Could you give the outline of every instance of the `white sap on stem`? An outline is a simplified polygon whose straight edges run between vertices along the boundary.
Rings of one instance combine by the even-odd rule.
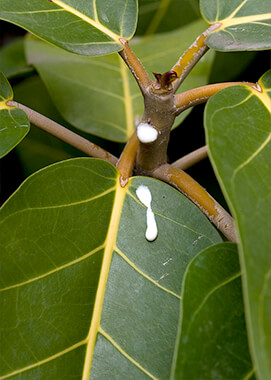
[[[145,143],[151,143],[155,141],[156,140],[158,136],[158,132],[155,128],[150,125],[146,123],[140,123],[137,127],[137,135],[140,142]]]
[[[143,185],[141,185],[136,189],[136,194],[138,198],[147,208],[146,216],[147,220],[147,227],[146,231],[145,236],[148,241],[152,241],[156,239],[158,232],[155,217],[153,212],[151,208],[151,204],[152,198],[151,193],[148,187]]]

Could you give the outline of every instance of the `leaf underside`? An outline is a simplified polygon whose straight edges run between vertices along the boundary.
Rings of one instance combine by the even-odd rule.
[[[44,167],[59,161],[75,157],[84,157],[83,153],[46,132],[33,126],[27,135],[16,148],[16,153],[20,159],[20,163],[23,169],[25,176],[27,176]],[[74,130],[71,125],[66,122],[59,114],[54,105],[44,85],[38,75],[34,75],[21,81],[13,87],[14,97],[17,101],[68,128]],[[97,141],[97,138],[88,135],[88,138],[93,142],[100,145],[100,141]]]
[[[211,99],[206,108],[205,121],[208,143],[213,164],[236,219],[240,237],[241,250],[240,250],[242,269],[244,273],[243,283],[248,329],[250,333],[253,358],[255,362],[257,373],[260,379],[267,379],[271,377],[271,366],[270,362],[271,352],[271,302],[270,298],[271,286],[270,278],[271,268],[270,248],[271,244],[270,230],[271,196],[271,183],[270,179],[271,167],[270,163],[271,147],[271,71],[268,71],[259,81],[258,90],[244,86],[239,86],[224,90]]]
[[[51,43],[64,49],[78,54],[87,55],[102,55],[121,50],[120,38],[129,39],[132,37],[135,31],[137,19],[137,0],[91,0],[86,2],[85,0],[23,0],[0,0],[0,18],[18,25],[39,37]]]
[[[25,42],[28,62],[34,65],[48,89],[49,93],[62,116],[71,124],[79,129],[110,140],[124,142],[130,137],[143,114],[143,100],[142,95],[131,73],[118,54],[94,58],[80,56],[69,53],[32,38],[27,38]],[[204,22],[200,20],[190,25],[173,32],[150,37],[146,41],[143,37],[130,45],[149,73],[153,72],[164,73],[177,60],[179,56],[189,45],[204,29]],[[210,51],[199,63],[187,78],[182,87],[182,91],[206,84],[214,55]],[[188,113],[186,112],[176,119],[175,126],[179,125]],[[161,45],[165,47],[161,52]]]
[[[4,156],[16,146],[25,136],[29,130],[29,121],[25,113],[21,110],[17,108],[7,105],[7,102],[13,98],[13,94],[12,89],[4,75],[0,71],[0,158]]]
[[[220,27],[215,30],[208,36],[207,41],[208,46],[215,49],[223,51],[261,50],[271,49],[271,4],[270,0],[263,0],[259,1],[251,0],[201,0],[200,5],[202,14],[205,20],[210,24],[221,23]]]
[[[138,24],[136,32],[137,35],[150,35],[156,33],[162,33],[179,28],[191,22],[200,17],[198,0],[181,0],[183,1],[175,0],[139,0],[139,15]]]
[[[175,379],[200,379],[204,380],[221,379],[252,379],[253,372],[248,346],[241,286],[241,276],[236,245],[231,243],[221,243],[207,248],[194,258],[188,267],[183,281],[182,302],[182,315],[181,332],[175,368]]]
[[[0,53],[0,69],[5,76],[10,79],[14,77],[27,75],[33,71],[33,68],[27,64],[24,51],[24,37],[18,37],[6,45],[1,48]]]
[[[40,171],[28,178],[19,189],[2,208],[0,230],[2,270],[1,277],[1,333],[2,355],[0,368],[2,379],[17,375],[22,379],[36,378],[43,379],[55,379],[88,378],[91,365],[91,379],[114,379],[127,377],[145,379],[151,378],[168,379],[175,345],[179,315],[182,277],[187,265],[196,254],[208,246],[221,241],[219,235],[202,213],[185,197],[169,186],[153,179],[142,177],[133,178],[125,188],[120,188],[118,174],[113,166],[103,161],[89,158],[80,158],[59,163]],[[136,189],[143,184],[150,189],[152,196],[152,206],[158,227],[158,237],[152,244],[145,239],[146,221],[146,209],[136,197]]]

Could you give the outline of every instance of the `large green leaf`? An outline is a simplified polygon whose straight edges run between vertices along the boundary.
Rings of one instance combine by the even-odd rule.
[[[271,4],[270,0],[262,0],[258,1],[254,0],[200,0],[200,6],[203,17],[209,24],[220,23],[220,27],[216,29],[208,36],[207,41],[208,46],[220,50],[232,51],[251,50],[262,50],[271,48]]]
[[[121,38],[130,39],[133,35],[135,31],[137,19],[137,0],[49,0],[0,0],[0,19],[14,23],[22,27],[41,38],[60,47],[72,52],[84,55],[101,55],[121,50],[122,46],[119,40]]]
[[[26,53],[29,62],[35,66],[48,89],[49,93],[62,116],[78,129],[115,141],[126,141],[132,134],[136,121],[140,119],[143,113],[143,101],[141,93],[132,75],[118,54],[113,54],[109,56],[96,58],[85,57],[71,54],[32,38],[26,38]],[[164,73],[169,69],[182,53],[204,29],[204,24],[201,20],[190,25],[173,32],[151,37],[138,39],[131,45],[135,52],[151,75],[152,71]],[[209,73],[214,54],[210,52],[201,61],[185,81],[182,87],[184,91],[207,83]],[[186,117],[186,112],[177,120],[175,126]]]
[[[177,379],[202,380],[231,379],[252,379],[254,371],[252,367],[248,346],[243,304],[241,284],[241,275],[239,266],[238,253],[235,245],[231,243],[221,243],[208,248],[195,257],[189,265],[184,278],[182,296],[182,318],[180,339],[176,354],[176,362],[173,377]]]
[[[27,64],[24,51],[24,37],[19,37],[8,44],[2,47],[0,51],[0,69],[7,78],[12,78],[16,76],[20,76],[28,74],[32,72],[33,68]]]
[[[181,283],[186,266],[197,253],[208,246],[221,241],[219,235],[199,209],[181,194],[166,184],[150,178],[138,177],[131,179],[125,189],[120,186],[117,170],[111,165],[103,161],[89,158],[78,158],[55,164],[38,172],[29,178],[2,208],[0,230],[2,270],[1,277],[1,378],[40,379],[88,379],[91,366],[91,379],[146,379],[151,378],[168,379],[171,366],[176,337],[180,306]],[[158,238],[153,242],[148,242],[145,238],[146,209],[137,198],[136,191],[140,185],[147,186],[152,194],[152,206],[158,227]]]
[[[10,85],[4,75],[0,71],[0,158],[4,156],[18,144],[24,137],[28,133],[29,129],[29,121],[25,113],[21,110],[17,108],[7,105],[7,102],[13,98],[13,94],[12,89]]]
[[[136,34],[145,34],[149,35],[155,33],[167,32],[181,27],[200,17],[199,10],[198,0],[139,0],[139,19]]]
[[[83,156],[85,155],[81,152],[37,127],[32,126],[28,134],[16,148],[16,152],[19,156],[20,162],[23,168],[24,175],[27,176],[40,169],[55,162],[74,157]],[[59,114],[51,100],[45,87],[39,77],[36,75],[28,78],[13,86],[14,96],[18,102],[23,104],[70,129],[71,127]]]
[[[259,81],[258,90],[244,86],[239,86],[226,89],[214,96],[208,103],[205,116],[206,130],[211,159],[236,219],[240,238],[240,254],[242,267],[247,323],[250,336],[253,357],[259,379],[271,379],[271,301],[270,297],[271,291],[270,275],[271,271],[271,257],[270,253],[271,241],[270,229],[271,201],[271,183],[270,179],[271,167],[270,161],[271,149],[271,101],[270,96],[271,90],[271,71],[268,71]]]
[[[68,158],[85,156],[85,154],[44,131],[38,128],[33,125],[27,135],[15,149],[20,159],[20,164],[22,165],[25,176],[29,175],[45,166]],[[47,91],[45,86],[37,74],[21,81],[13,86],[14,98],[19,102],[44,115],[71,130],[79,134],[105,149],[115,154],[119,154],[116,148],[117,144],[113,145],[112,143],[89,134],[83,132],[79,132],[63,119],[55,107]]]

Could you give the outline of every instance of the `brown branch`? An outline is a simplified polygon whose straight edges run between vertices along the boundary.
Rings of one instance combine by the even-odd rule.
[[[23,105],[14,101],[9,101],[7,104],[10,106],[19,108],[23,110],[27,115],[31,123],[61,140],[70,145],[74,147],[88,155],[93,157],[103,159],[115,165],[117,162],[117,158],[105,150],[77,134],[62,126],[54,121]]]
[[[134,168],[136,157],[139,142],[137,136],[136,131],[135,131],[132,136],[131,136],[124,149],[116,166],[117,166],[118,169],[120,173],[120,184],[123,188],[128,182],[129,178],[132,174]]]
[[[119,39],[123,47],[123,50],[119,52],[119,54],[124,61],[126,63],[137,82],[143,94],[144,94],[146,89],[152,82],[143,66],[130,47],[127,40],[123,39]]]
[[[212,96],[221,90],[228,87],[239,85],[247,85],[255,88],[256,84],[248,82],[226,82],[224,83],[220,83],[208,85],[193,89],[187,91],[179,94],[176,94],[175,97],[176,115],[178,115],[185,110],[196,105],[204,103]]]
[[[152,173],[153,177],[163,180],[176,188],[184,194],[204,212],[204,213],[225,236],[228,240],[236,242],[237,240],[233,219],[211,195],[189,175],[183,171],[166,164],[157,169]]]
[[[191,71],[196,64],[201,58],[209,49],[206,43],[206,39],[209,33],[218,28],[221,25],[218,23],[212,25],[198,37],[194,43],[188,48],[173,67],[172,70],[177,73],[177,79],[173,83],[174,92],[176,92],[180,85]]]
[[[177,168],[183,170],[185,170],[189,168],[199,162],[208,157],[207,145],[204,146],[184,156],[178,160],[171,164],[171,165],[173,168]]]

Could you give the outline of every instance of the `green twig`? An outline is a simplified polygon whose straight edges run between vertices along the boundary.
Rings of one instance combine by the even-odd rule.
[[[27,115],[31,123],[61,140],[70,145],[76,148],[89,156],[106,160],[114,165],[117,163],[117,158],[110,153],[86,139],[64,127],[54,121],[23,105],[14,101],[9,101],[7,104],[10,106],[19,108],[23,110]]]
[[[189,199],[199,207],[210,220],[225,236],[228,240],[236,242],[237,240],[233,219],[215,199],[199,184],[195,180],[182,170],[175,168],[167,164],[156,169],[152,174],[152,176],[170,184],[186,195]]]
[[[171,165],[173,168],[177,168],[183,170],[185,170],[196,164],[204,159],[208,157],[207,145],[204,146],[184,156],[178,160],[171,164]]]

